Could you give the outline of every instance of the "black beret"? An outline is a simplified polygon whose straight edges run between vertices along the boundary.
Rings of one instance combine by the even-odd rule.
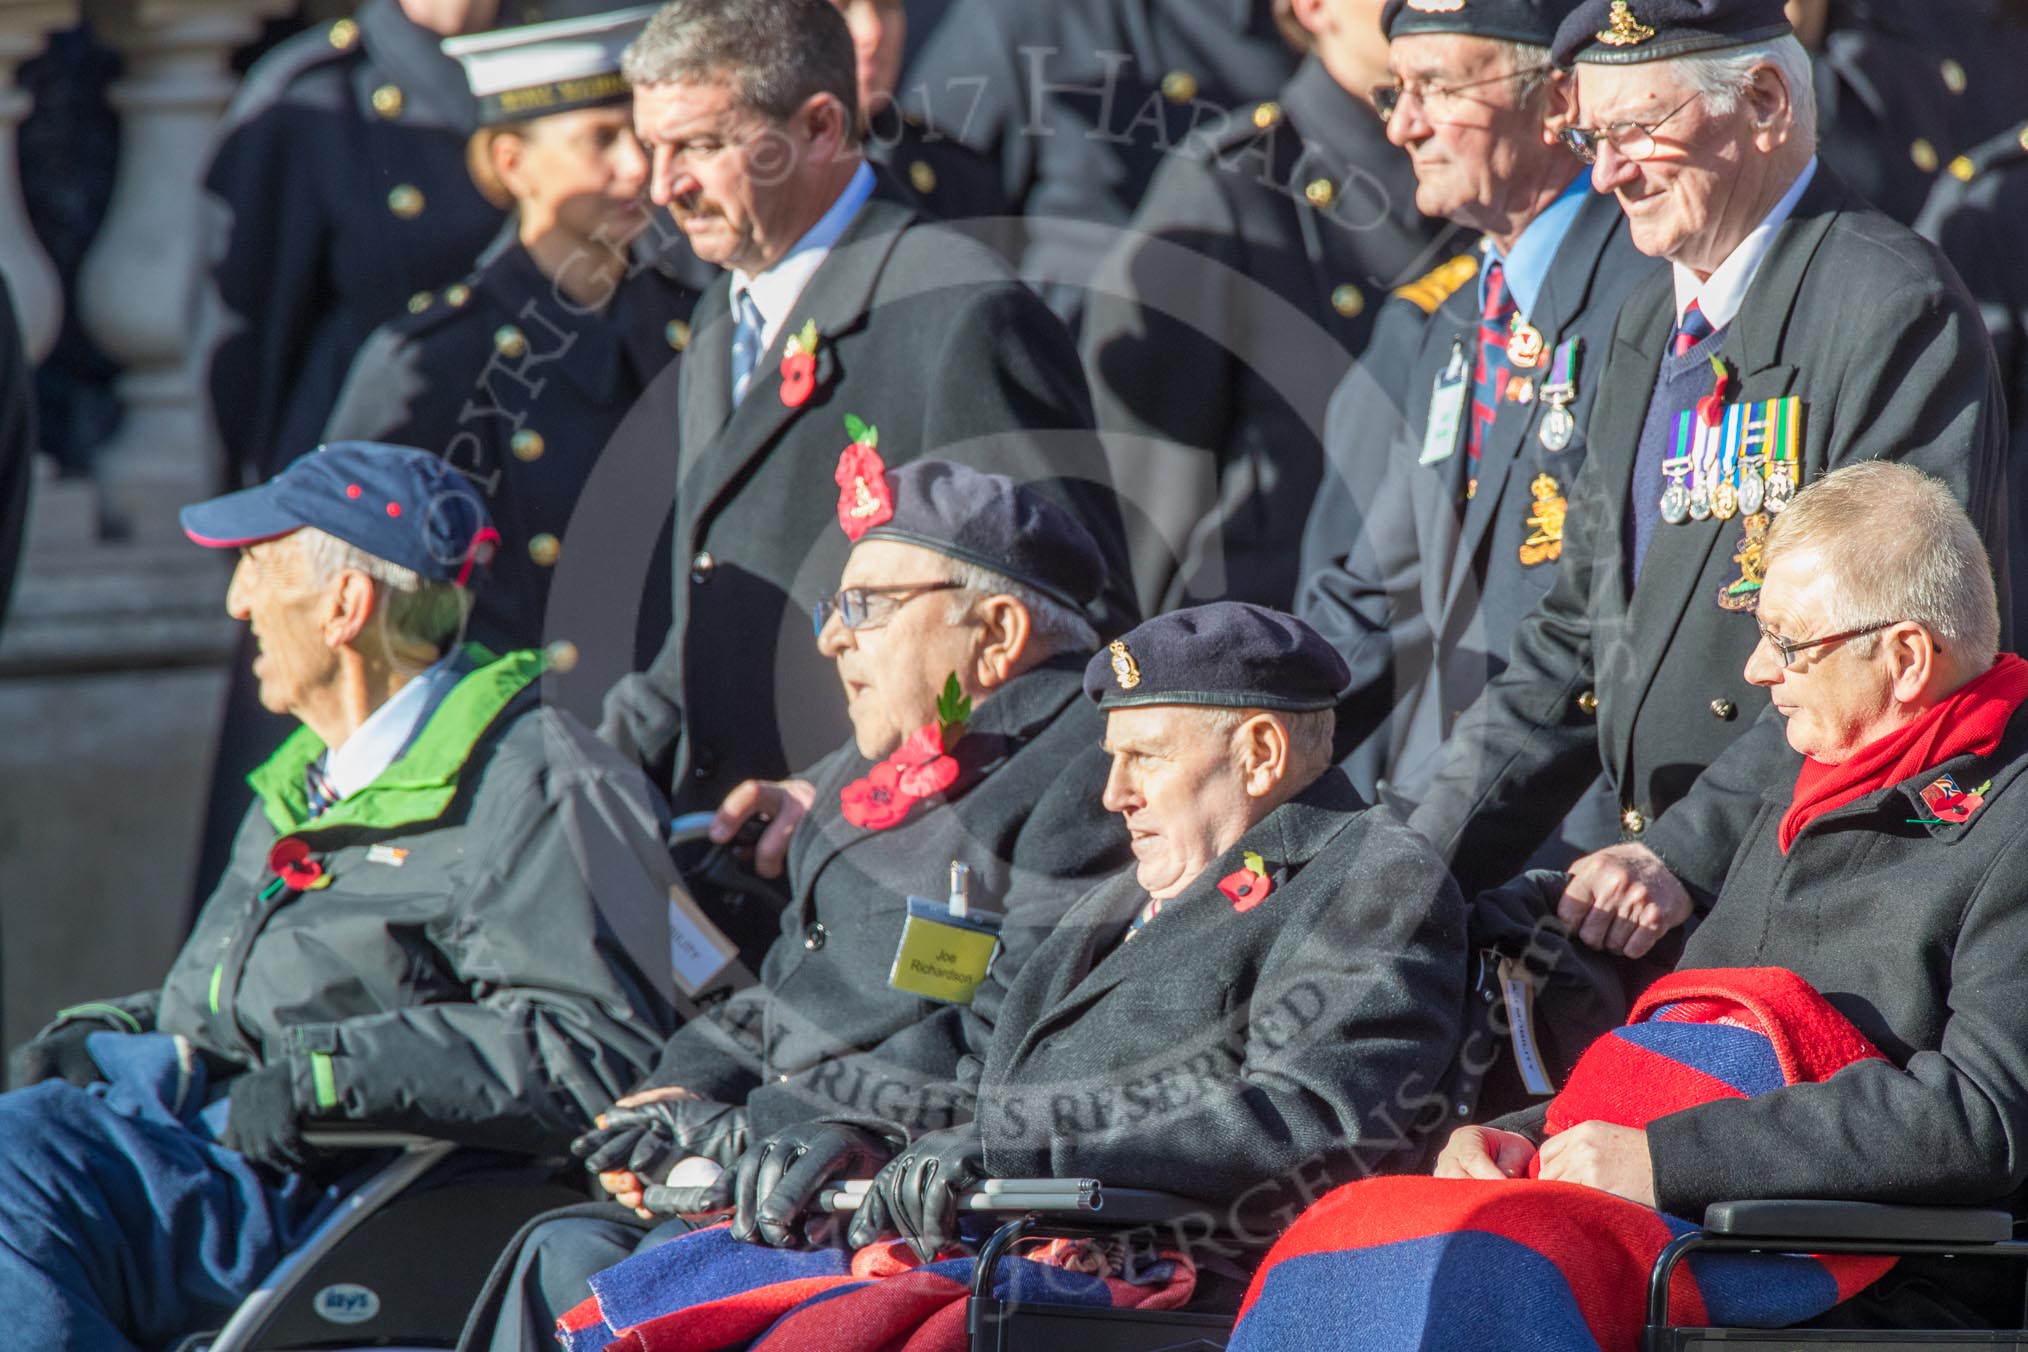
[[[1521,42],[1547,48],[1552,46],[1560,25],[1579,0],[1387,0],[1380,23],[1388,39],[1423,33],[1453,33]]]
[[[1105,560],[1091,534],[1072,513],[1034,488],[1009,477],[942,460],[926,459],[911,462],[884,474],[891,512],[863,532],[862,539],[883,539],[920,546],[1011,578],[1074,610],[1082,611],[1099,596],[1107,575]]]
[[[1313,628],[1291,615],[1246,603],[1227,601],[1174,611],[1145,622],[1091,658],[1084,675],[1083,690],[1101,709],[1168,704],[1306,712],[1334,708],[1351,677],[1345,661]]]
[[[1556,63],[1567,68],[1576,62],[1600,64],[1640,64],[1768,41],[1793,33],[1782,0],[1584,0],[1561,25],[1552,50]]]

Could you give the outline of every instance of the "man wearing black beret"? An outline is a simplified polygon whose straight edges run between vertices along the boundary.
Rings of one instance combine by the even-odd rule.
[[[1586,431],[1617,314],[1627,295],[1661,266],[1635,249],[1616,203],[1590,191],[1582,167],[1556,141],[1576,114],[1572,81],[1549,61],[1556,28],[1576,0],[1480,0],[1461,6],[1390,0],[1384,12],[1393,82],[1377,92],[1390,139],[1410,152],[1421,209],[1485,233],[1478,249],[1451,259],[1388,301],[1381,335],[1335,392],[1325,433],[1329,465],[1303,537],[1304,584],[1295,609],[1344,655],[1353,672],[1337,730],[1345,768],[1360,792],[1413,807],[1441,767],[1452,723],[1506,664],[1514,629],[1557,577],[1570,495],[1589,448]],[[1616,810],[1604,785],[1594,786],[1533,861],[1556,868],[1617,838]]]
[[[1511,664],[1459,723],[1445,768],[1411,822],[1456,861],[1467,889],[1498,882],[1525,859],[1603,766],[1621,806],[1623,842],[1577,862],[1559,910],[1589,943],[1637,955],[1711,899],[1767,785],[1793,778],[1798,765],[1775,715],[1741,676],[1754,644],[1762,535],[1798,489],[1844,464],[1875,458],[1902,460],[1940,478],[1967,508],[1991,553],[2007,617],[2005,426],[1998,372],[1975,306],[1936,250],[1851,194],[1817,159],[1809,64],[1777,0],[1586,0],[1559,27],[1556,59],[1576,65],[1580,120],[1564,139],[1626,214],[1635,245],[1670,264],[1629,298],[1600,371],[1587,470],[1572,503],[1558,580],[1514,637]]]
[[[947,1091],[965,1047],[985,1041],[1005,990],[1077,897],[1126,863],[1126,833],[1095,805],[1107,773],[1100,720],[1080,695],[1080,678],[1098,640],[1082,614],[1106,578],[1103,556],[1077,518],[1031,486],[944,460],[917,460],[887,473],[855,477],[836,514],[850,548],[837,592],[813,606],[817,648],[841,682],[854,737],[792,781],[740,783],[721,803],[711,833],[723,843],[752,817],[766,822],[754,866],[786,880],[791,899],[754,984],[686,1024],[665,1044],[652,1070],[574,1148],[626,1206],[667,1215],[658,1188],[687,1156],[731,1166],[750,1142],[787,1129],[820,1156],[864,1149],[868,1126],[895,1122],[900,1138],[951,1124],[964,1099]],[[554,1317],[584,1297],[584,1279],[633,1252],[642,1228],[616,1207],[612,1217],[559,1220],[540,1229],[514,1256],[512,1289],[474,1320],[465,1345],[501,1350],[554,1348]],[[977,956],[1000,946],[984,979],[963,992],[930,992],[895,977],[911,895],[945,903],[954,865],[965,866],[967,910],[998,917]]]
[[[1125,821],[1136,864],[1088,893],[1036,950],[1006,996],[989,1044],[973,1048],[957,1079],[977,1088],[972,1122],[917,1136],[887,1164],[849,1234],[856,1246],[898,1230],[929,1254],[959,1236],[955,1198],[982,1177],[1074,1176],[1185,1193],[1233,1221],[1288,1214],[1333,1180],[1415,1167],[1451,1112],[1443,1084],[1460,1036],[1465,988],[1463,905],[1439,860],[1385,808],[1368,808],[1330,763],[1331,724],[1345,666],[1322,639],[1290,615],[1225,601],[1155,618],[1099,651],[1084,671],[1084,691],[1104,714],[1111,769],[1102,804]],[[801,1143],[791,1135],[761,1143],[739,1169],[739,1216],[760,1215],[760,1235],[778,1244],[802,1241],[774,1186]],[[885,1141],[852,1162],[863,1168],[896,1149]],[[891,1142],[913,1134],[891,1122]]]

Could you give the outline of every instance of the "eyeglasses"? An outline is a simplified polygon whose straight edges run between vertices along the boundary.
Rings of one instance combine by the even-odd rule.
[[[1776,651],[1784,669],[1793,669],[1797,658],[1807,651],[1835,643],[1871,634],[1890,627],[1901,621],[1887,621],[1812,640],[1801,641],[1784,638],[1757,624],[1761,639]]]
[[[1694,102],[1698,96],[1694,94],[1660,120],[1650,123],[1626,121],[1599,128],[1569,127],[1559,133],[1564,147],[1586,164],[1596,164],[1599,144],[1602,140],[1611,145],[1622,157],[1635,161],[1647,160],[1657,150],[1655,137],[1660,128]]]
[[[887,623],[901,606],[920,596],[940,591],[962,588],[963,584],[951,580],[913,584],[845,588],[831,597],[816,601],[812,607],[813,630],[820,637],[830,616],[836,614],[844,628],[855,631],[879,627]]]
[[[1389,121],[1405,96],[1412,95],[1424,104],[1427,111],[1434,114],[1453,102],[1472,101],[1463,99],[1462,91],[1516,79],[1529,78],[1546,73],[1551,67],[1539,66],[1458,84],[1447,84],[1430,81],[1400,81],[1372,88],[1370,97],[1382,122]]]

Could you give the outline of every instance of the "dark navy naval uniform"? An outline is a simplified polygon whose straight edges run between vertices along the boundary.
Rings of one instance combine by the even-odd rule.
[[[2028,220],[2028,122],[2018,123],[1973,151],[1938,184],[1916,227],[1944,252],[1976,300],[2001,368],[2010,414],[2009,491],[2015,505],[2010,517],[2009,555],[2018,569],[2028,560],[2028,512],[2021,504],[2028,487],[2028,255],[2022,251],[2022,223]],[[2024,589],[2016,586],[2017,605]]]
[[[1634,249],[1615,199],[1591,193],[1580,179],[1575,209],[1526,318],[1544,337],[1536,367],[1513,371],[1474,463],[1466,452],[1467,418],[1440,444],[1431,444],[1431,422],[1455,363],[1474,365],[1481,323],[1484,252],[1455,259],[1388,302],[1389,321],[1401,323],[1400,349],[1356,366],[1333,398],[1327,441],[1330,465],[1303,538],[1304,580],[1296,611],[1340,650],[1354,674],[1338,716],[1345,767],[1362,792],[1416,804],[1440,767],[1453,722],[1505,667],[1516,627],[1549,589],[1557,574],[1571,493],[1588,453],[1586,430],[1619,310],[1630,292],[1662,266]],[[1560,833],[1557,865],[1614,839],[1614,811],[1591,804]],[[1551,367],[1565,361],[1568,390],[1555,389]]]
[[[411,295],[464,274],[499,226],[502,213],[478,193],[465,168],[465,140],[476,127],[476,107],[458,63],[439,51],[439,38],[406,18],[395,0],[366,0],[356,15],[298,34],[257,62],[228,113],[205,182],[222,234],[212,251],[219,328],[207,378],[217,424],[234,475],[262,479],[317,443],[351,361],[375,326],[402,313]]]
[[[1413,172],[1373,111],[1312,58],[1269,100],[1168,158],[1085,302],[1081,348],[1116,487],[1127,506],[1137,597],[1145,614],[1226,597],[1287,608],[1298,582],[1299,529],[1322,476],[1321,428],[1328,392],[1369,340],[1380,295],[1428,269],[1454,230],[1417,212]]]
[[[5,279],[0,277],[0,621],[4,621],[25,536],[36,441],[32,373],[24,352],[21,334]]]
[[[1142,198],[1162,161],[1196,128],[1216,129],[1229,117],[1243,118],[1284,84],[1297,62],[1274,25],[1268,0],[956,0],[909,69],[901,95],[935,125],[1000,167],[1004,200],[1020,218],[995,242],[1060,315],[1074,322],[1092,271]],[[1056,218],[1054,230],[1037,218]]]
[[[998,166],[967,145],[931,126],[919,112],[889,101],[867,118],[864,147],[869,160],[885,169],[925,215],[947,221],[1007,216],[1011,209],[1003,189]]]
[[[510,224],[463,280],[410,297],[409,313],[380,327],[360,351],[323,435],[325,440],[366,439],[414,446],[442,455],[484,494],[502,539],[487,585],[477,590],[471,636],[497,650],[534,646],[553,636],[546,613],[552,570],[577,536],[596,549],[598,522],[572,523],[572,513],[609,437],[638,396],[689,341],[689,313],[709,274],[684,247],[678,258],[692,276],[643,250],[604,306],[594,311],[571,301],[536,266]],[[659,611],[666,625],[666,588],[653,587]],[[583,633],[579,616],[557,632]],[[612,598],[629,605],[639,600],[638,590]]]
[[[1410,821],[1452,859],[1468,892],[1511,877],[1603,767],[1618,797],[1625,837],[1648,845],[1698,898],[1710,900],[1768,784],[1793,779],[1798,763],[1772,707],[1742,673],[1759,633],[1738,599],[1742,584],[1757,583],[1758,551],[1749,535],[1756,515],[1658,520],[1655,488],[1637,479],[1637,453],[1677,319],[1670,276],[1657,274],[1630,296],[1603,362],[1589,428],[1590,457],[1571,504],[1562,560],[1550,592],[1514,633],[1510,664],[1457,724],[1443,770]],[[1848,462],[1899,459],[1943,480],[1966,507],[1992,554],[2007,621],[2005,414],[1992,354],[1973,303],[1935,250],[1857,198],[1823,165],[1779,229],[1732,322],[1677,360],[1715,353],[1738,374],[1728,404],[1801,399],[1799,487]],[[1653,526],[1639,570],[1630,560],[1643,518]]]

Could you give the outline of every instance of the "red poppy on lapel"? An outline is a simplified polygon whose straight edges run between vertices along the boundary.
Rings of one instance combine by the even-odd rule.
[[[788,338],[780,368],[780,397],[786,407],[799,408],[808,401],[815,389],[817,360],[816,355],[818,337],[814,320],[808,320],[800,331]]]
[[[309,845],[298,837],[288,836],[277,841],[270,851],[269,865],[286,886],[301,891],[312,889],[323,875],[321,865],[312,857]]]
[[[913,732],[890,757],[874,766],[867,776],[848,784],[840,793],[841,811],[849,823],[873,830],[887,830],[903,821],[916,803],[947,790],[959,778],[960,764],[950,752],[964,732],[971,710],[970,698],[962,695],[954,672],[938,702],[938,720]]]
[[[878,431],[849,413],[844,420],[852,442],[841,454],[834,472],[834,479],[839,488],[838,520],[848,538],[856,542],[870,529],[891,519],[894,513],[892,496],[885,479],[886,467],[877,450]]]
[[[1954,824],[1962,824],[1983,805],[1985,785],[1969,792],[1962,790],[1951,775],[1946,774],[1922,790],[1920,796],[1938,820]]]
[[[1715,374],[1715,383],[1712,393],[1699,399],[1696,406],[1697,419],[1703,427],[1716,427],[1722,418],[1725,400],[1732,392],[1734,380],[1731,372],[1722,357],[1714,356],[1709,359]]]
[[[1273,884],[1267,873],[1264,859],[1257,852],[1247,851],[1243,856],[1244,866],[1228,875],[1217,884],[1218,888],[1231,902],[1236,913],[1244,913],[1254,908],[1267,898],[1273,890]]]

